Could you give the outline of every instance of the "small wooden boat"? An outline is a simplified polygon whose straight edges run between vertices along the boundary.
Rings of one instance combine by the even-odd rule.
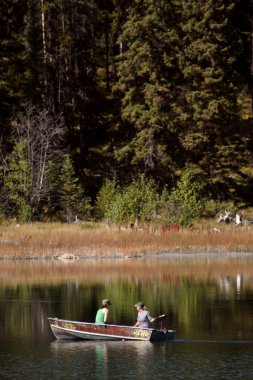
[[[148,328],[143,328],[128,326],[108,324],[99,324],[64,320],[56,318],[48,318],[52,331],[57,339],[73,339],[96,340],[122,340],[155,341],[162,341],[173,340],[175,332],[174,330],[163,330]]]

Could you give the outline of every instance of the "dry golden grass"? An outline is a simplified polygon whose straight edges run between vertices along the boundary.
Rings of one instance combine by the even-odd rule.
[[[220,232],[214,232],[211,226],[192,229],[185,229],[178,231],[164,231],[158,230],[150,232],[141,230],[137,231],[128,230],[126,231],[120,231],[117,229],[106,229],[104,226],[96,225],[89,228],[85,225],[80,224],[76,225],[60,224],[38,224],[34,224],[15,226],[17,225],[0,226],[0,258],[54,258],[64,254],[68,254],[83,257],[119,257],[141,255],[159,253],[167,253],[174,252],[178,253],[185,252],[205,253],[216,252],[220,253],[227,252],[253,252],[253,226],[245,226],[237,228],[233,225],[219,225]]]

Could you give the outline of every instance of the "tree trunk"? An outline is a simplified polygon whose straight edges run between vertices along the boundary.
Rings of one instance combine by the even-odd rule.
[[[250,85],[249,83],[250,91],[250,100],[251,98],[250,106],[250,110],[251,116],[253,113],[253,15],[252,13],[251,20],[251,44],[250,61]],[[253,0],[252,3],[252,9],[253,7]]]
[[[47,55],[46,36],[45,16],[44,7],[44,0],[40,0],[41,8],[41,19],[42,35],[43,53],[44,74],[44,83],[46,88],[47,86],[47,70],[46,65],[47,61],[46,57]]]

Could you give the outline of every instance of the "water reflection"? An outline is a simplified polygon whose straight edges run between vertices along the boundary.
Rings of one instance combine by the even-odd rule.
[[[102,378],[106,379],[108,378],[107,375],[108,357],[108,346],[105,344],[104,346],[98,345],[97,344],[95,348],[96,352],[96,373],[98,378]]]
[[[164,313],[168,316],[167,327],[177,330],[177,337],[193,339],[208,339],[213,336],[219,339],[240,339],[251,340],[253,332],[253,260],[248,260],[234,259],[224,259],[216,261],[196,260],[175,260],[166,260],[106,261],[83,261],[76,264],[66,264],[50,262],[42,263],[2,263],[0,270],[0,320],[2,328],[2,332],[22,337],[30,333],[37,334],[50,334],[46,317],[56,317],[67,319],[93,322],[101,299],[109,297],[113,305],[110,311],[110,318],[111,322],[129,325],[134,325],[136,318],[136,311],[133,305],[139,300],[144,300],[154,316]],[[8,271],[9,277],[5,276]],[[112,276],[107,277],[108,273]]]
[[[81,261],[77,263],[40,262],[2,262],[0,268],[0,378],[8,379],[79,379],[83,378],[98,379],[184,379],[187,372],[187,380],[199,378],[235,378],[252,379],[253,329],[253,258],[242,258],[223,259],[215,260],[207,259],[181,260],[157,260]],[[93,321],[100,302],[104,298],[110,298],[113,305],[110,310],[110,321],[133,326],[136,319],[136,310],[133,305],[139,300],[145,301],[153,315],[168,314],[167,327],[177,330],[175,343],[125,342],[64,342],[56,341],[49,327],[47,317],[57,317],[70,320]]]
[[[156,349],[159,348],[160,358],[166,353],[166,350],[171,342],[167,342],[165,347],[163,344],[155,345],[149,342],[122,341],[114,342],[72,341],[74,342],[53,341],[50,346],[52,356],[57,359],[67,356],[68,358],[77,356],[85,358],[86,367],[89,371],[90,376],[99,379],[110,379],[111,377],[110,370],[112,366],[112,363],[121,363],[119,369],[118,377],[123,370],[122,363],[122,358],[124,358],[124,364],[126,372],[131,368],[132,375],[143,373],[147,373],[147,368],[142,368],[147,366],[147,358],[152,358]],[[121,360],[116,359],[121,356]],[[132,378],[139,378],[137,376]]]
[[[82,260],[65,263],[58,261],[7,261],[1,262],[0,273],[0,284],[12,286],[17,286],[21,283],[40,284],[54,285],[62,283],[71,283],[74,287],[78,288],[83,281],[91,283],[103,283],[113,280],[134,282],[136,286],[141,282],[153,282],[155,277],[161,283],[165,283],[169,280],[172,283],[178,283],[182,277],[190,277],[207,282],[211,279],[221,283],[223,287],[229,286],[229,279],[226,285],[225,278],[231,278],[236,281],[238,290],[240,290],[242,276],[244,277],[245,285],[253,287],[253,256],[249,256],[244,258],[240,256],[224,257],[214,257],[210,256],[196,257],[187,256],[182,259],[179,254],[176,258],[162,259],[136,259],[126,260],[122,259],[118,260]]]
[[[253,351],[253,344],[245,342],[244,343],[230,342],[180,341],[176,340],[175,342],[157,342],[155,343],[145,342],[53,342],[50,346],[50,356],[57,367],[60,366],[69,375],[68,365],[65,368],[65,363],[72,363],[71,370],[75,375],[71,378],[77,378],[77,373],[81,378],[98,379],[155,379],[188,379],[216,379],[220,378],[225,379],[250,379],[253,373],[252,368],[251,359]]]

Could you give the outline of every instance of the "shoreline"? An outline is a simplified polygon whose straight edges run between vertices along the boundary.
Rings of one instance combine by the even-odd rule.
[[[101,261],[122,260],[140,260],[147,259],[155,260],[153,259],[162,260],[171,260],[180,259],[184,260],[197,258],[198,259],[210,259],[233,258],[253,258],[253,252],[179,252],[165,252],[163,253],[158,253],[132,254],[131,256],[122,254],[109,254],[105,255],[101,254],[81,255],[64,254],[60,255],[56,255],[50,256],[51,255],[25,256],[11,256],[13,257],[0,256],[0,261],[44,261],[51,262],[60,261],[65,262],[88,261]]]

